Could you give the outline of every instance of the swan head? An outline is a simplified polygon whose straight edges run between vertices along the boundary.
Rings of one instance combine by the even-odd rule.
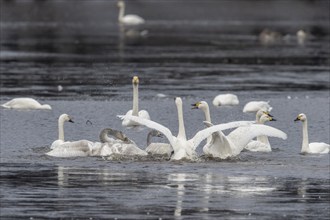
[[[256,115],[259,119],[262,115],[267,115],[271,117],[273,117],[270,113],[270,112],[264,109],[261,109],[257,111]]]
[[[42,107],[42,109],[46,109],[51,110],[52,109],[50,105],[46,104],[43,104]]]
[[[276,121],[276,119],[271,116],[264,114],[260,117],[260,122],[265,123],[263,122],[272,121]]]
[[[303,121],[303,122],[307,120],[307,118],[305,114],[301,113],[301,115],[300,113],[294,121]]]
[[[74,123],[73,118],[67,114],[62,114],[59,119],[65,121],[69,122]]]
[[[132,80],[133,85],[138,85],[139,84],[139,80],[138,76],[134,76]]]
[[[120,0],[117,2],[117,6],[120,8],[124,7],[125,5],[126,4],[122,1]]]
[[[178,105],[182,105],[182,99],[180,97],[176,97],[175,99],[175,103],[178,107]]]
[[[191,103],[192,109],[200,109],[204,110],[208,108],[208,106],[207,102],[203,101],[201,101],[199,102],[196,103],[192,104]]]

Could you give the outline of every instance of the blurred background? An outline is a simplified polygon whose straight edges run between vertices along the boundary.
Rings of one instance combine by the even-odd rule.
[[[198,0],[126,0],[125,14],[137,14],[145,19],[144,25],[124,26],[118,24],[118,12],[117,1],[101,0],[66,1],[62,0],[1,0],[1,50],[0,54],[1,68],[1,97],[22,96],[37,96],[55,99],[69,99],[73,96],[87,99],[130,98],[131,76],[138,74],[147,91],[142,96],[150,97],[155,92],[174,91],[172,94],[189,95],[191,90],[226,91],[274,91],[329,90],[329,19],[329,1],[325,0],[236,0],[232,1]]]

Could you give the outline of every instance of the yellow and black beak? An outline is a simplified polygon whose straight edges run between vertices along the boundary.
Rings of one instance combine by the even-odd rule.
[[[295,120],[294,118],[294,122],[299,121],[300,121],[300,117],[298,116]]]
[[[200,104],[200,102],[198,102],[194,104],[191,104],[193,110],[194,109],[198,109]]]
[[[273,117],[273,116],[268,117],[270,118],[270,121],[278,121],[274,118]]]
[[[271,117],[275,117],[268,112],[268,111],[263,111],[263,113]]]

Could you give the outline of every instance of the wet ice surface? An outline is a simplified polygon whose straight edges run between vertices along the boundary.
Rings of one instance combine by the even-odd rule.
[[[149,30],[146,37],[134,36],[134,30],[119,30],[117,24],[113,22],[117,15],[116,2],[108,1],[91,4],[87,1],[74,7],[74,14],[69,3],[45,1],[37,5],[33,3],[4,4],[4,20],[0,21],[1,33],[0,69],[1,73],[1,103],[14,97],[27,96],[52,105],[52,111],[24,111],[0,109],[1,153],[1,219],[13,218],[134,219],[220,219],[291,218],[328,219],[330,210],[329,173],[329,155],[301,155],[302,124],[293,122],[298,113],[305,112],[309,118],[310,141],[330,142],[329,113],[329,45],[328,14],[324,14],[323,7],[301,1],[293,4],[294,8],[302,12],[281,13],[286,6],[273,2],[273,7],[277,8],[273,14],[261,4],[250,6],[242,1],[237,1],[244,10],[230,17],[226,12],[235,12],[232,5],[223,5],[214,1],[204,1],[204,5],[194,1],[187,5],[182,1],[173,1],[168,19],[168,4],[161,1],[132,1],[129,12],[140,14],[147,18],[147,24],[142,28]],[[269,153],[243,152],[238,158],[222,161],[203,158],[198,162],[171,162],[166,159],[146,158],[73,158],[69,159],[53,158],[43,155],[57,136],[57,119],[60,114],[67,113],[73,116],[75,123],[65,124],[65,136],[67,140],[86,139],[97,142],[100,130],[106,127],[122,130],[142,148],[146,147],[147,128],[140,132],[124,129],[116,115],[126,113],[131,107],[132,92],[131,77],[137,73],[140,78],[140,108],[148,110],[152,119],[169,127],[176,135],[178,127],[174,96],[183,96],[184,114],[187,136],[191,137],[203,127],[203,113],[199,110],[192,110],[190,104],[203,100],[209,101],[213,123],[218,123],[236,120],[253,120],[255,115],[242,113],[244,103],[254,100],[269,100],[274,109],[272,113],[278,121],[267,123],[288,133],[288,140],[270,139],[273,151]],[[257,34],[266,26],[290,35],[284,39],[271,45],[261,45]],[[218,93],[234,92],[240,99],[239,107],[217,108],[211,105],[212,100]],[[297,29],[303,27],[316,34],[302,45],[298,44],[295,35]],[[63,16],[55,12],[61,8],[61,4],[68,4]],[[305,6],[313,13],[304,14]],[[202,156],[202,145],[196,150]],[[159,6],[163,10],[153,11],[155,6]],[[243,17],[250,15],[251,10],[256,17]],[[202,12],[206,5],[209,13]],[[166,142],[158,137],[157,141]]]

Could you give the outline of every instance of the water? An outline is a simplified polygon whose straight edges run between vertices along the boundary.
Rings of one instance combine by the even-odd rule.
[[[171,5],[161,1],[132,1],[127,8],[128,12],[142,15],[148,20],[143,29],[149,30],[147,37],[125,36],[115,22],[117,11],[114,1],[98,1],[94,3],[87,1],[79,5],[58,1],[32,1],[16,2],[2,1],[1,34],[1,103],[12,98],[23,96],[33,97],[54,107],[52,111],[25,111],[0,109],[1,179],[1,219],[42,219],[46,218],[101,219],[272,219],[288,218],[328,219],[330,215],[329,155],[301,155],[302,124],[293,122],[298,113],[304,112],[308,115],[310,141],[330,142],[329,107],[329,13],[326,1],[292,1],[292,13],[283,13],[289,7],[281,1],[269,1],[275,11],[271,13],[263,3],[239,1],[233,3],[218,1],[193,1],[186,4],[182,1],[172,1]],[[52,141],[57,138],[57,119],[60,114],[67,113],[73,116],[75,123],[65,124],[65,139],[70,140],[86,139],[97,142],[100,130],[106,127],[122,130],[142,148],[146,147],[147,129],[139,132],[122,128],[116,114],[123,114],[131,108],[132,85],[131,78],[137,72],[140,78],[140,108],[147,109],[152,119],[170,128],[174,134],[178,133],[176,110],[172,97],[181,96],[183,100],[184,114],[187,136],[191,137],[203,127],[203,113],[199,110],[192,110],[190,104],[203,100],[209,103],[213,122],[218,123],[236,120],[253,120],[255,115],[242,113],[244,104],[253,100],[269,100],[274,109],[272,113],[278,121],[267,123],[288,133],[288,140],[270,138],[273,151],[269,153],[243,152],[236,158],[229,160],[212,160],[201,156],[201,162],[171,162],[166,159],[144,158],[119,158],[112,160],[97,157],[64,159],[45,156]],[[240,99],[240,105],[233,107],[217,108],[211,105],[212,100],[218,93],[234,92]],[[262,45],[258,38],[258,34],[265,26],[291,36],[274,44]],[[302,27],[314,34],[302,46],[296,42],[295,32]],[[237,5],[245,8],[244,12],[236,12]],[[202,156],[202,145],[196,150]],[[162,143],[167,140],[158,138]]]

